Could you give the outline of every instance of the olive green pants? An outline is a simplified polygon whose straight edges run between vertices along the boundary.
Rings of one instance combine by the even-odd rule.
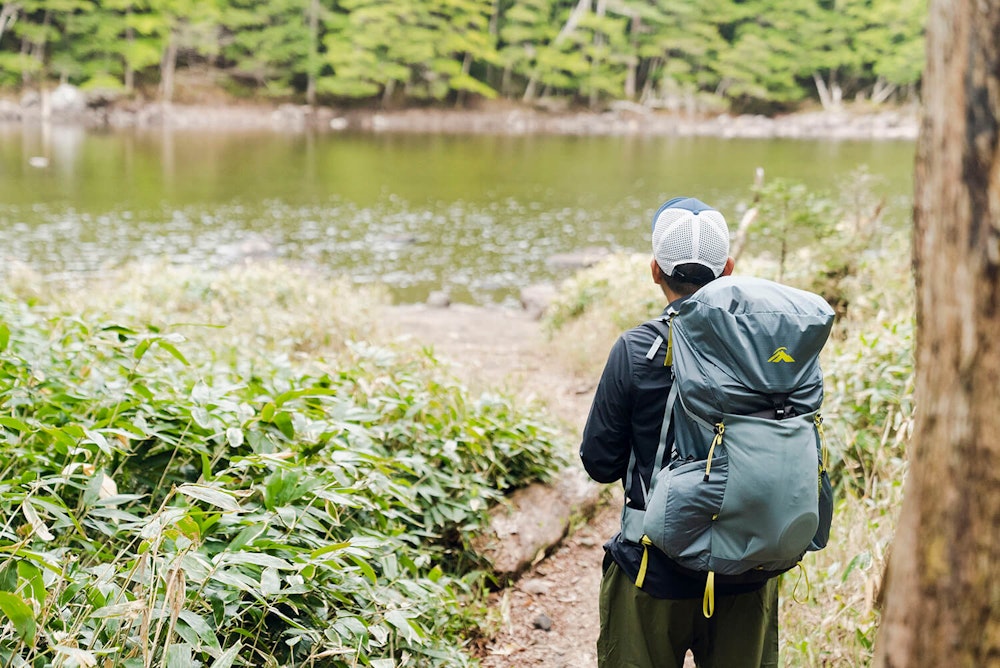
[[[701,599],[668,600],[654,598],[643,592],[612,562],[603,577],[600,594],[600,634],[597,645],[599,668],[682,668],[687,650],[692,650],[698,668],[778,668],[777,578],[771,580],[759,590],[745,594],[716,597],[714,615],[708,619],[703,616]]]

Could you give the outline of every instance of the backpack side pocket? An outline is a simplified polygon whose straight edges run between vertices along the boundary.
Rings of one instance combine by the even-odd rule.
[[[725,493],[729,463],[725,454],[715,453],[712,464],[712,477],[705,481],[706,459],[686,462],[674,468],[663,468],[654,478],[644,517],[643,528],[645,535],[652,543],[680,565],[693,570],[707,570],[711,554],[713,525],[720,511]]]
[[[752,568],[779,570],[789,568],[799,561],[816,534],[819,524],[819,492],[817,482],[816,431],[811,414],[780,420],[743,416],[726,416],[725,448],[729,461],[729,474],[724,501],[718,517],[713,544],[713,570],[723,573],[734,573]]]

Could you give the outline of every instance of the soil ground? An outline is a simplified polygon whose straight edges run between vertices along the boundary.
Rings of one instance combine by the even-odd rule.
[[[617,531],[619,512],[616,502],[601,503],[593,517],[570,533],[546,558],[537,563],[510,587],[491,596],[490,610],[496,631],[481,644],[480,655],[484,668],[519,668],[535,666],[550,668],[596,668],[596,642],[599,629],[598,598],[604,542]],[[446,309],[420,305],[392,307],[392,319],[412,342],[431,346],[439,359],[452,363],[456,376],[472,389],[500,388],[526,398],[539,398],[566,430],[571,443],[577,440],[583,428],[597,379],[578,378],[561,365],[538,322],[522,311],[454,305]]]
[[[511,587],[491,596],[491,617],[497,626],[496,636],[486,639],[481,649],[483,668],[542,666],[554,668],[596,668],[595,644],[599,627],[597,605],[603,542],[615,532],[619,511],[606,504],[601,506],[591,521],[571,533],[552,554],[529,570]],[[566,371],[552,352],[539,323],[520,310],[453,305],[445,309],[418,305],[393,307],[392,318],[414,343],[432,346],[437,358],[451,363],[457,377],[474,390],[499,388],[527,399],[540,399],[573,440],[579,437],[589,407],[596,379],[579,379]]]

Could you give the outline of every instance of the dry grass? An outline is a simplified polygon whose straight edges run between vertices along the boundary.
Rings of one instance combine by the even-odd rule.
[[[22,299],[51,304],[59,310],[77,313],[82,320],[100,313],[100,318],[137,327],[153,326],[159,330],[203,345],[197,347],[217,351],[228,351],[232,362],[250,363],[259,355],[273,355],[277,352],[304,359],[317,355],[337,357],[351,340],[370,340],[378,335],[377,309],[390,301],[386,292],[376,286],[359,288],[342,279],[335,279],[282,262],[261,262],[211,270],[153,261],[134,263],[80,283],[47,282],[26,267],[8,267],[6,279],[10,290]]]

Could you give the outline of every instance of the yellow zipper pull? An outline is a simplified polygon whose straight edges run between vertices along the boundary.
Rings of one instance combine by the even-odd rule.
[[[643,554],[638,574],[637,575],[635,583],[636,587],[641,588],[644,582],[645,577],[648,565],[648,548],[652,543],[648,536],[643,535],[641,542],[643,546]]]
[[[827,471],[829,466],[829,456],[823,423],[823,418],[818,412],[814,419],[815,425],[820,438],[821,446],[821,472]]]
[[[724,423],[720,422],[715,425],[715,436],[711,444],[707,459],[705,473],[703,481],[708,483],[715,447],[722,442],[725,427]]]

